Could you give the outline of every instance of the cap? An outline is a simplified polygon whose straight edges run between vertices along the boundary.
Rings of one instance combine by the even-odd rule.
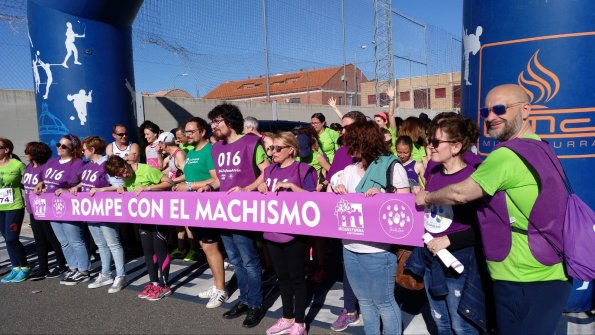
[[[163,132],[159,134],[157,141],[158,142],[167,143],[176,141],[175,140],[175,136],[170,132]]]
[[[304,134],[299,134],[295,137],[297,137],[297,139],[299,155],[301,158],[305,158],[309,156],[312,152],[311,146],[310,143],[310,138],[308,135]]]
[[[382,112],[375,114],[374,117],[378,117],[382,118],[385,122],[388,121],[388,117],[386,113],[385,112]]]

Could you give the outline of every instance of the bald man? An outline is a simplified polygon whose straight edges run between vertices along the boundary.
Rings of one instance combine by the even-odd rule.
[[[561,317],[571,286],[565,274],[562,262],[557,259],[546,265],[536,259],[549,245],[537,249],[534,240],[529,241],[528,234],[538,222],[528,220],[538,197],[539,188],[535,172],[512,149],[500,147],[493,151],[470,177],[463,181],[432,192],[419,191],[416,196],[417,205],[444,204],[462,204],[484,197],[488,204],[487,210],[478,213],[483,244],[489,270],[493,285],[497,330],[501,334],[553,334]],[[489,134],[493,138],[503,142],[519,138],[540,141],[539,136],[534,133],[528,120],[531,109],[528,96],[518,85],[507,84],[495,87],[487,95],[484,108],[480,110]],[[552,228],[561,234],[561,220]],[[526,146],[536,143],[515,141]],[[496,206],[495,199],[501,199],[501,207]],[[537,155],[546,154],[535,151]],[[545,210],[541,207],[534,210]]]

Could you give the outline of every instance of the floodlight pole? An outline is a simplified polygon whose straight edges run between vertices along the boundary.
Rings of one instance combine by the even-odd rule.
[[[266,100],[268,104],[270,101],[270,82],[269,77],[270,79],[269,67],[268,46],[267,23],[266,0],[262,0],[263,10],[264,32],[265,65],[266,69],[265,87],[266,85]]]

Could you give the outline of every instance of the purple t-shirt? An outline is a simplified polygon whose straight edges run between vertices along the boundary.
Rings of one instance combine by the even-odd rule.
[[[264,180],[270,192],[274,187],[277,182],[290,182],[310,192],[316,191],[317,177],[316,170],[312,167],[305,163],[295,161],[289,167],[282,168],[277,164],[270,165],[264,170],[263,174]],[[285,243],[295,239],[292,235],[280,233],[264,232],[263,237],[268,240],[280,243]]]
[[[327,173],[326,180],[330,181],[333,175],[338,172],[342,170],[349,165],[353,164],[355,161],[352,156],[348,154],[348,150],[345,146],[341,146],[335,153],[334,156],[333,161],[329,170]]]
[[[419,180],[417,172],[415,170],[416,161],[411,160],[410,163],[406,164],[407,165],[404,164],[403,166],[407,174],[407,179],[408,177],[410,187],[417,185],[419,185]]]
[[[254,169],[254,158],[256,150],[256,146],[259,144],[260,138],[256,136],[243,136],[231,144],[224,141],[219,141],[212,146],[212,155],[215,166],[217,176],[220,182],[220,191],[227,191],[235,186],[246,187],[256,180],[257,176]]]
[[[46,193],[52,193],[59,189],[67,189],[78,184],[79,182],[78,174],[84,164],[82,160],[77,158],[73,158],[69,161],[61,164],[59,158],[53,158],[44,164],[43,169],[40,175],[42,181],[44,181],[46,188]]]
[[[21,182],[24,188],[25,200],[25,204],[26,208],[29,213],[33,213],[31,205],[29,201],[29,196],[33,191],[37,183],[41,180],[40,174],[45,166],[41,165],[34,167],[32,163],[29,163],[26,167]]]
[[[107,156],[104,156],[96,162],[90,162],[84,165],[80,171],[81,191],[84,192],[89,192],[91,188],[100,188],[109,186],[108,176],[104,169],[105,162],[107,161]]]
[[[424,224],[426,231],[430,233],[433,237],[439,237],[469,229],[477,222],[477,209],[475,201],[467,204],[457,205],[429,205],[425,206],[424,215]],[[432,173],[426,183],[426,190],[431,192],[452,184],[460,182],[468,178],[476,169],[471,165],[467,165],[465,168],[453,174],[445,174],[440,170],[434,168],[434,173]],[[436,166],[441,168],[441,165]]]

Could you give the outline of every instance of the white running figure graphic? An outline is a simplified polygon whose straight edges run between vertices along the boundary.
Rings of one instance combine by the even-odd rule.
[[[49,92],[51,85],[53,81],[53,76],[51,70],[51,65],[57,65],[55,64],[51,64],[45,63],[42,59],[37,57],[41,54],[37,50],[36,57],[38,65],[36,66],[40,66],[45,71],[47,79],[46,84],[46,88],[45,93],[43,97],[44,100],[47,100],[49,96]],[[37,80],[36,82],[36,87],[37,85]]]
[[[468,34],[467,29],[465,29],[465,34],[463,35],[464,57],[465,64],[464,79],[467,86],[473,85],[469,80],[469,64],[470,52],[475,56],[480,49],[481,45],[479,38],[482,34],[483,30],[482,26],[477,26],[475,34]]]
[[[131,105],[135,106],[136,100],[136,93],[130,82],[129,82],[127,78],[125,78],[125,85],[129,92],[131,96]]]
[[[87,120],[87,103],[92,103],[92,91],[91,89],[87,95],[85,90],[81,89],[77,94],[67,94],[67,101],[72,101],[75,109],[76,109],[81,126],[85,124]]]
[[[39,63],[39,51],[37,51],[35,55],[35,60],[32,61],[32,66],[35,84],[35,92],[36,94],[39,93],[40,80],[39,69],[38,71]]]
[[[67,53],[63,62],[63,67],[68,68],[67,63],[72,54],[74,57],[74,64],[81,65],[81,64],[78,60],[78,52],[77,48],[74,43],[76,38],[85,38],[85,32],[81,35],[77,34],[73,31],[71,22],[66,22],[67,29],[65,34],[66,38],[65,43]]]

